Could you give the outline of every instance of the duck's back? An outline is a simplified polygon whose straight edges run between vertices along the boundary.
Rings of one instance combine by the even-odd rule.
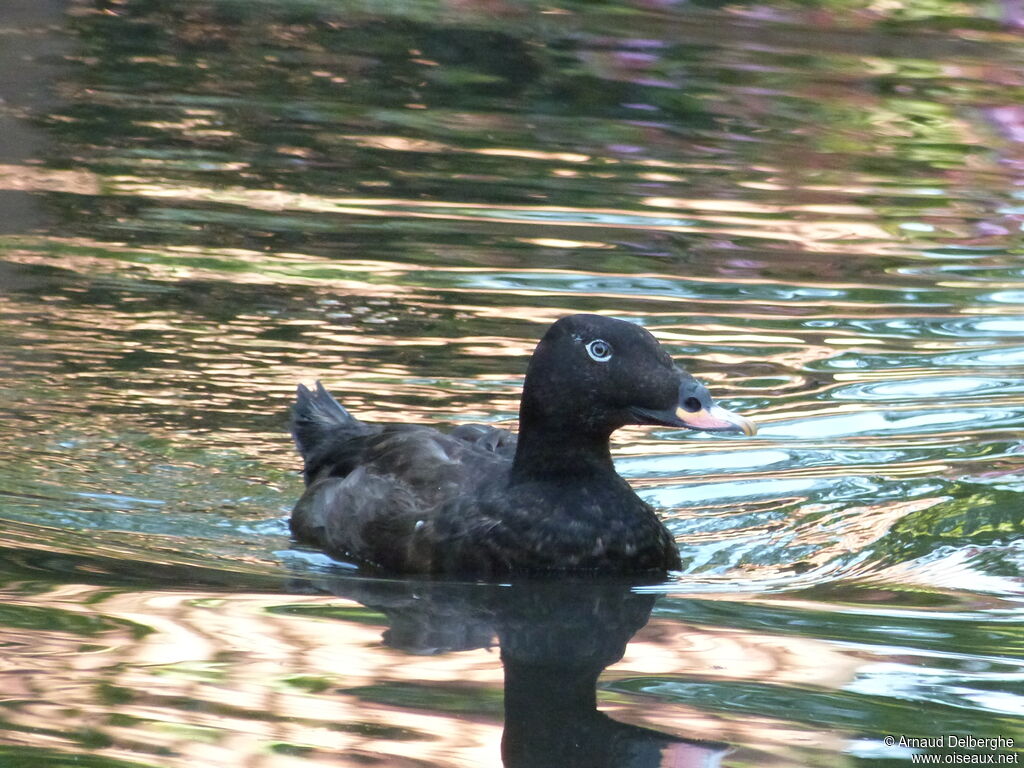
[[[371,425],[354,418],[318,383],[315,392],[300,386],[291,429],[303,460],[307,487],[292,513],[291,527],[296,539],[319,546],[337,556],[354,558],[390,571],[425,572],[436,570],[430,537],[437,512],[461,499],[479,495],[481,485],[500,483],[507,475],[515,449],[515,436],[507,431],[481,425],[460,425],[447,434],[433,428],[405,424]]]

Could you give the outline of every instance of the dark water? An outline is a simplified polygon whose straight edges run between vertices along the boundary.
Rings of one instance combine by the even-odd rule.
[[[1024,740],[1024,538],[1024,12],[1018,3],[587,3],[160,0],[0,0],[0,595],[0,766],[491,766],[520,766],[910,766],[916,752],[959,761],[1016,760]],[[677,537],[685,568],[665,584],[436,584],[368,579],[290,543],[285,519],[301,485],[284,422],[296,382],[322,379],[364,418],[447,423],[485,420],[512,427],[525,360],[547,322],[572,311],[598,311],[645,324],[727,404],[762,425],[756,439],[636,428],[616,436],[617,467],[660,510]],[[900,736],[945,741],[943,748],[913,749]],[[950,736],[1004,741],[950,748]]]

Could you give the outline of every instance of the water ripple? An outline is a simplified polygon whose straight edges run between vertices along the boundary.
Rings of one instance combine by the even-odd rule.
[[[874,382],[865,382],[837,387],[829,395],[836,400],[914,401],[928,398],[963,398],[994,394],[1004,395],[1024,392],[1024,383],[1018,379],[962,376],[937,376],[891,379]]]
[[[811,362],[810,367],[816,370],[831,369],[867,371],[881,371],[905,369],[928,369],[937,371],[947,368],[994,367],[1005,368],[1024,366],[1024,346],[994,346],[957,352],[948,352],[926,353],[916,352],[900,355],[885,355],[845,351],[825,360]]]

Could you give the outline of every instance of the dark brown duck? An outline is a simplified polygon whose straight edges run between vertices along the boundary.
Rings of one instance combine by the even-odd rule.
[[[624,574],[661,572],[680,567],[679,556],[672,537],[653,511],[615,471],[608,446],[611,433],[624,425],[652,425],[755,434],[754,423],[714,404],[706,388],[677,366],[649,332],[635,324],[596,315],[581,314],[562,318],[549,328],[532,355],[525,379],[519,414],[519,434],[481,425],[461,425],[447,433],[419,425],[363,423],[351,415],[318,383],[314,392],[300,385],[290,427],[304,463],[305,491],[292,513],[291,528],[296,539],[322,548],[333,555],[388,572],[476,575],[584,571]]]

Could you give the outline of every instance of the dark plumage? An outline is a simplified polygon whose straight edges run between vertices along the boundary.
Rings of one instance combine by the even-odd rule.
[[[753,423],[714,404],[706,389],[678,367],[650,333],[636,325],[595,314],[564,317],[549,328],[531,358],[522,393],[518,438],[510,432],[481,425],[462,425],[446,433],[427,427],[403,424],[371,425],[354,418],[318,383],[314,392],[300,385],[291,430],[304,461],[305,492],[292,512],[291,529],[297,539],[326,549],[331,554],[390,572],[480,575],[520,572],[585,571],[636,573],[671,570],[680,564],[673,538],[651,509],[614,470],[609,448],[610,433],[628,423],[754,433]]]

